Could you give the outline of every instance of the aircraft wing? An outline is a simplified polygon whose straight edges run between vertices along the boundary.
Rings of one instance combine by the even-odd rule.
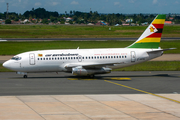
[[[122,64],[120,63],[71,63],[66,65],[65,64],[65,68],[72,68],[76,67],[81,66],[84,68],[100,68],[108,66],[114,66],[114,64]]]

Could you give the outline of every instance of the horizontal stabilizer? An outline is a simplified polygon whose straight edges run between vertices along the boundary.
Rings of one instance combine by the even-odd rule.
[[[161,49],[157,50],[149,51],[146,53],[150,53],[163,51],[173,50],[177,48],[169,48],[167,49]]]

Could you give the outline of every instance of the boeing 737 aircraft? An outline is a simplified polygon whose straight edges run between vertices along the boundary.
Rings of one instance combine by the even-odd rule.
[[[162,52],[171,49],[161,49],[159,46],[166,16],[164,15],[157,15],[153,21],[139,38],[139,39],[129,46],[125,48],[119,48],[97,49],[78,49],[80,48],[70,50],[66,49],[52,50],[46,50],[32,51],[19,54],[15,56],[11,59],[2,64],[4,67],[17,72],[18,74],[22,74],[26,79],[28,73],[45,72],[69,72],[74,75],[81,76],[87,76],[94,77],[95,74],[101,74],[110,73],[112,69],[120,68],[140,63],[147,61],[160,56],[164,53]]]

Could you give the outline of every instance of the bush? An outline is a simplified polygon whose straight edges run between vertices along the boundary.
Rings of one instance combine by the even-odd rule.
[[[5,20],[5,24],[11,24],[11,20],[10,19],[6,19],[8,20]]]

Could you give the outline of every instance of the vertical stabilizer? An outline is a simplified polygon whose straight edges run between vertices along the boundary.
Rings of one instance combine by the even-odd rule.
[[[150,48],[157,49],[159,46],[160,42],[163,29],[166,16],[167,15],[157,15],[155,19],[153,21],[144,32],[139,38],[138,40],[131,45],[126,48],[145,48],[150,49],[148,48],[152,49]]]

